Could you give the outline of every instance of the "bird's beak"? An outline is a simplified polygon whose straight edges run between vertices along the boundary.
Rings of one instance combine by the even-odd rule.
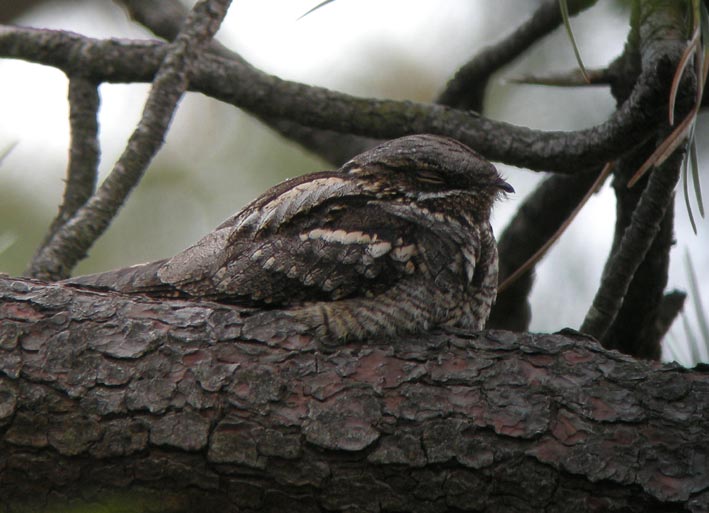
[[[500,189],[508,193],[514,193],[515,191],[513,187],[508,183],[501,178],[499,178],[495,185]]]

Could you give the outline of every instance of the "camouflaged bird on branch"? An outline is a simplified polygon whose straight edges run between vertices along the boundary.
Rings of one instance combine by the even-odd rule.
[[[314,173],[287,180],[268,190],[191,247],[169,259],[67,280],[72,285],[159,297],[199,298],[255,308],[242,330],[244,336],[262,340],[292,333],[309,333],[325,343],[422,331],[438,326],[482,330],[496,296],[498,267],[496,242],[489,221],[492,205],[501,192],[514,191],[499,175],[493,165],[456,140],[432,135],[414,135],[386,142],[350,160],[338,170]]]

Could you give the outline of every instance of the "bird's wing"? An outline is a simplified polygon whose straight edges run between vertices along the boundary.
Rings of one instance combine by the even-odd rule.
[[[219,300],[247,304],[293,305],[309,301],[330,300],[373,295],[416,271],[419,250],[416,241],[417,224],[392,215],[370,201],[366,194],[345,194],[335,197],[331,194],[321,200],[312,200],[312,191],[303,191],[262,210],[261,217],[247,215],[205,237],[202,241],[167,262],[158,273],[161,280],[191,295],[210,297]]]
[[[188,248],[171,258],[68,279],[64,283],[90,288],[115,290],[126,293],[143,293],[159,296],[181,295],[202,296],[213,296],[213,288],[219,280],[215,275],[231,258],[241,258],[239,241],[272,231],[272,228],[287,224],[295,215],[307,216],[311,210],[329,200],[359,194],[356,182],[333,170],[300,176],[277,184],[224,222],[216,229]]]
[[[70,283],[85,286],[161,296],[182,295],[250,305],[291,305],[314,301],[373,296],[415,272],[424,272],[445,289],[450,282],[451,271],[464,269],[471,277],[475,267],[476,251],[469,254],[459,248],[470,247],[470,240],[464,245],[465,229],[450,219],[437,219],[436,215],[405,202],[379,201],[348,177],[326,171],[301,177],[279,184],[262,195],[192,246],[169,259],[74,279]]]
[[[217,230],[226,228],[232,230],[233,236],[238,236],[239,232],[250,231],[260,231],[276,225],[284,224],[296,215],[306,215],[312,210],[327,201],[350,196],[359,196],[362,192],[361,188],[356,181],[338,171],[327,171],[308,174],[286,180],[274,186],[221,224]]]

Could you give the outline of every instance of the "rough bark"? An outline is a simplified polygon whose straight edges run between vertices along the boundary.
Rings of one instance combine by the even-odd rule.
[[[600,347],[595,341],[573,333],[537,335],[495,331],[473,334],[430,333],[424,336],[346,346],[331,355],[318,352],[315,341],[301,337],[267,345],[239,338],[244,310],[207,302],[163,301],[86,291],[20,279],[0,278],[0,511],[45,510],[78,504],[135,511],[610,511],[708,511],[709,494],[709,373],[640,361]]]

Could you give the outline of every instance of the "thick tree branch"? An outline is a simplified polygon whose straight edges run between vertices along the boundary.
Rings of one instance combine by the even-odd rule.
[[[652,126],[666,114],[660,105],[665,105],[668,85],[682,48],[676,42],[659,40],[648,54],[642,74],[631,96],[609,120],[599,126],[572,132],[544,132],[484,118],[476,114],[436,105],[359,98],[319,88],[282,80],[265,74],[249,65],[206,54],[197,64],[190,88],[247,110],[261,117],[288,118],[309,126],[379,138],[389,138],[411,133],[431,132],[457,138],[493,160],[538,170],[549,170],[569,174],[611,160],[647,138]],[[78,68],[85,70],[96,80],[115,82],[151,81],[165,51],[165,45],[158,43],[141,43],[110,40],[99,41],[69,33],[5,27],[0,30],[0,55],[55,66],[69,73]]]
[[[76,212],[72,219],[61,227],[33,260],[31,269],[34,276],[56,279],[68,277],[71,270],[108,226],[132,190],[142,177],[149,163],[160,148],[178,102],[187,88],[194,63],[218,29],[231,0],[202,0],[196,4],[174,42],[169,45],[157,69],[152,89],[146,102],[142,118],[113,170],[90,200]]]
[[[209,509],[227,511],[438,511],[458,509],[533,511],[566,509],[572,503],[575,510],[682,511],[708,504],[709,494],[706,440],[709,435],[709,380],[706,373],[644,363],[602,348],[591,339],[570,335],[536,335],[493,332],[467,336],[433,333],[420,337],[347,346],[330,356],[318,353],[312,340],[302,337],[269,346],[239,338],[243,311],[223,305],[180,301],[163,302],[3,278],[0,289],[0,503],[6,510],[25,506],[37,511],[80,499],[106,507],[119,499],[145,503],[159,499],[162,511]]]

